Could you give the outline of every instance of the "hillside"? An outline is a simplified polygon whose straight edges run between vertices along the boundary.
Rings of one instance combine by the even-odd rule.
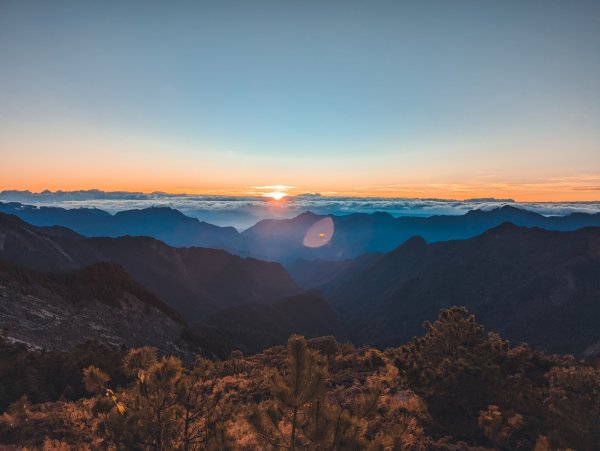
[[[358,343],[377,344],[381,346],[396,345],[407,341],[417,334],[423,321],[435,319],[438,309],[455,305],[464,305],[477,315],[483,324],[498,331],[511,341],[526,341],[534,346],[553,352],[589,353],[596,351],[600,341],[600,228],[588,228],[573,232],[555,232],[517,226],[506,223],[479,236],[466,240],[428,244],[421,238],[415,237],[366,266],[351,267],[321,288],[325,296],[341,313],[351,339]]]
[[[148,345],[154,346],[166,353],[185,354],[194,352],[182,337],[185,325],[177,313],[129,277],[122,267],[113,263],[98,263],[72,272],[60,273],[42,273],[23,269],[0,260],[0,328],[7,340],[24,343],[32,347],[60,351],[70,351],[89,340],[119,348],[122,344],[128,347]]]
[[[298,295],[290,297],[268,304],[246,304],[221,310],[214,315],[208,322],[218,333],[240,349],[246,352],[259,352],[270,347],[283,344],[291,334],[297,333],[310,337],[333,335],[339,338],[343,337],[342,329],[337,315],[317,290],[309,290]]]
[[[190,324],[200,324],[208,315],[222,308],[248,303],[268,303],[300,292],[298,287],[281,265],[232,255],[222,250],[199,248],[173,248],[156,239],[145,237],[98,238],[85,238],[65,229],[31,226],[14,216],[0,214],[0,257],[23,267],[45,271],[61,271],[75,269],[101,261],[117,262],[138,282],[184,316]]]
[[[398,345],[412,339],[424,321],[432,319],[440,308],[463,304],[477,314],[485,325],[500,331],[510,340],[527,342],[546,351],[597,354],[600,341],[600,308],[598,302],[600,295],[600,228],[587,228],[573,232],[555,232],[504,224],[473,238],[428,244],[421,238],[412,238],[391,252],[366,254],[353,260],[337,261],[296,262],[287,266],[303,287],[320,286],[326,301],[312,297],[295,299],[296,311],[283,308],[279,300],[300,294],[301,290],[281,265],[232,255],[220,250],[197,248],[174,248],[149,237],[85,238],[61,227],[44,228],[31,226],[13,216],[0,215],[0,257],[22,266],[45,271],[70,270],[102,261],[117,262],[137,281],[178,312],[198,331],[207,325],[218,338],[223,330],[228,339],[243,349],[254,351],[280,343],[291,333],[301,332],[309,336],[331,334],[360,343],[382,346]],[[336,311],[336,321],[329,321],[333,314],[328,302]]]
[[[248,450],[283,449],[312,450],[411,450],[464,451],[576,449],[594,451],[600,442],[597,420],[600,413],[600,372],[593,364],[566,356],[542,354],[525,345],[513,346],[496,333],[486,330],[462,307],[441,311],[435,322],[428,325],[423,335],[400,347],[381,350],[366,346],[358,348],[326,336],[309,340],[297,335],[290,337],[287,347],[277,346],[248,357],[236,351],[224,362],[199,358],[191,366],[174,357],[162,358],[148,346],[112,354],[93,347],[70,354],[29,352],[0,340],[0,381],[12,382],[0,385],[0,409],[9,406],[0,417],[0,443],[37,449],[124,448],[128,449],[149,448],[160,439],[160,449]],[[70,372],[56,370],[55,361],[67,364]],[[32,393],[33,401],[20,397]]]

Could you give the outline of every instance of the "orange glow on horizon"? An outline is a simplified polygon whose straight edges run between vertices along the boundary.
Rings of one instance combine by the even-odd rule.
[[[442,161],[391,157],[384,159],[372,158],[354,159],[324,158],[320,161],[307,163],[303,159],[279,162],[274,159],[262,159],[251,154],[202,151],[187,160],[172,154],[166,144],[93,134],[91,140],[83,131],[73,130],[71,134],[44,141],[25,133],[7,137],[0,145],[0,190],[72,191],[93,189],[149,193],[157,191],[174,194],[236,196],[265,196],[280,203],[287,196],[295,196],[307,193],[319,193],[325,197],[433,198],[455,200],[478,198],[513,199],[518,202],[600,201],[600,174],[593,164],[580,168],[570,168],[567,161],[557,160],[547,167],[537,169],[531,158],[519,163],[519,168],[510,167],[501,160],[470,159],[459,165],[446,164]]]
[[[277,191],[276,191],[274,192],[265,193],[261,196],[266,197],[268,197],[278,201],[282,200],[282,199],[288,195],[285,192]]]
[[[319,193],[324,197],[358,197],[399,198],[460,200],[480,198],[512,199],[518,202],[553,202],[600,201],[600,175],[586,175],[529,180],[504,180],[500,176],[492,180],[479,180],[475,177],[466,182],[442,181],[433,184],[430,180],[420,183],[416,180],[400,184],[360,184],[350,185],[341,174],[334,174],[321,185],[319,177],[312,177],[302,184],[304,178],[299,173],[283,179],[294,185],[268,185],[258,186],[256,179],[266,174],[244,174],[247,178],[234,181],[229,175],[221,173],[221,180],[207,177],[201,185],[193,182],[200,177],[185,176],[177,183],[173,183],[175,171],[164,171],[156,174],[139,171],[129,171],[127,179],[120,172],[106,178],[104,173],[88,172],[86,177],[81,172],[73,171],[68,174],[63,171],[43,170],[42,166],[14,171],[0,167],[0,190],[28,190],[39,193],[47,189],[53,191],[73,191],[95,189],[106,191],[123,191],[147,193],[160,192],[176,194],[227,196],[253,196],[270,198],[274,206],[288,198],[307,193]],[[359,181],[367,182],[378,176],[373,174]]]
[[[444,200],[462,200],[480,198],[512,199],[518,202],[580,202],[600,201],[600,187],[592,186],[554,186],[548,185],[538,186],[512,186],[508,185],[497,188],[486,189],[481,187],[446,185],[441,184],[434,187],[429,185],[413,186],[402,189],[395,189],[343,188],[322,190],[314,189],[300,190],[296,189],[291,192],[276,191],[262,192],[242,187],[238,188],[217,187],[213,188],[205,188],[158,186],[152,188],[145,186],[122,184],[115,186],[99,184],[88,186],[83,184],[69,185],[50,184],[41,186],[16,185],[6,185],[2,184],[0,190],[27,190],[37,193],[47,190],[54,191],[74,191],[96,189],[107,191],[120,191],[139,192],[147,194],[154,192],[163,192],[168,194],[177,195],[247,196],[266,197],[278,203],[288,197],[292,197],[307,192],[320,193],[322,197],[350,197],[365,198],[369,197],[425,199],[434,198]]]

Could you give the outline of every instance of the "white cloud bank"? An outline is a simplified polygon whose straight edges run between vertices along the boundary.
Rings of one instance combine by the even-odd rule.
[[[31,193],[27,191],[0,191],[0,201],[7,202],[11,201],[34,205],[42,205],[69,208],[95,207],[113,213],[124,210],[145,208],[153,206],[168,206],[179,210],[190,216],[218,225],[231,225],[242,231],[264,218],[289,218],[307,210],[320,214],[332,214],[371,213],[377,211],[387,212],[395,216],[459,215],[474,209],[488,210],[509,204],[545,215],[565,215],[576,212],[591,213],[600,213],[600,202],[514,202],[510,200],[484,199],[458,200],[389,198],[330,197],[310,194],[287,198],[277,203],[263,197],[233,197],[155,193],[107,192],[96,190],[87,191]]]

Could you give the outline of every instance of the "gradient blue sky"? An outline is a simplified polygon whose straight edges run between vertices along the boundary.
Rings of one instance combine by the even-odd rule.
[[[368,195],[465,198],[479,196],[513,197],[524,200],[592,200],[600,197],[600,2],[566,1],[396,1],[352,2],[318,1],[121,2],[1,1],[0,11],[0,189],[78,189],[91,188],[226,193],[262,193],[262,186],[287,185],[290,193],[312,191]]]

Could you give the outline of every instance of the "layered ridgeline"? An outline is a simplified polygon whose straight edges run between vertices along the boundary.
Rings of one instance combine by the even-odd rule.
[[[235,256],[222,250],[201,248],[175,248],[150,237],[86,238],[68,229],[57,227],[35,227],[14,216],[0,214],[0,257],[22,267],[42,271],[63,271],[76,269],[98,262],[106,261],[118,263],[139,283],[148,289],[164,302],[181,313],[189,323],[200,323],[210,314],[224,308],[247,303],[268,303],[299,293],[300,289],[280,264]]]
[[[319,293],[302,291],[280,264],[235,256],[221,250],[198,248],[174,248],[149,237],[86,238],[66,228],[33,226],[12,215],[0,214],[0,260],[5,262],[0,275],[0,327],[10,339],[24,342],[35,347],[64,350],[92,339],[104,344],[134,346],[150,344],[166,352],[184,354],[191,348],[206,355],[226,356],[233,347],[253,353],[285,341],[291,333],[302,333],[308,336],[341,334],[336,314]],[[45,335],[47,330],[56,330],[56,334]]]
[[[390,346],[405,342],[417,335],[423,322],[435,318],[439,309],[462,304],[474,312],[485,326],[499,331],[510,341],[525,341],[547,351],[591,354],[600,352],[600,228],[586,228],[572,232],[558,232],[516,226],[506,223],[474,238],[428,244],[420,237],[413,237],[391,252],[382,254],[367,254],[355,260],[345,261],[296,262],[290,269],[293,275],[306,286],[319,286],[325,297],[341,314],[346,333],[354,342],[382,346]]]
[[[61,226],[66,227],[84,236],[93,237],[148,236],[153,237],[173,246],[193,246],[236,249],[241,246],[241,237],[234,227],[220,227],[186,216],[177,210],[170,208],[150,208],[139,210],[130,210],[119,212],[113,215],[105,211],[95,208],[82,208],[68,209],[46,206],[38,207],[13,202],[9,203],[0,203],[0,212],[16,215],[30,224],[40,226]]]
[[[539,227],[549,230],[569,231],[588,226],[600,226],[600,213],[594,214],[574,213],[566,216],[546,217],[539,214],[509,206],[489,211],[475,210],[459,216],[405,217],[395,218],[387,213],[359,214],[321,216],[306,212],[292,219],[278,220],[263,220],[241,233],[230,227],[218,227],[186,216],[172,208],[154,208],[124,211],[112,215],[101,210],[90,208],[65,209],[56,207],[36,207],[13,203],[0,203],[0,212],[13,214],[30,223],[39,226],[60,226],[67,227],[85,236],[103,236],[116,237],[126,235],[153,237],[173,246],[198,246],[224,249],[235,254],[269,260],[290,263],[299,258],[312,260],[316,259],[339,260],[354,258],[366,252],[389,252],[412,236],[421,236],[428,242],[470,238],[508,221],[520,226]],[[333,225],[333,235],[328,243],[321,247],[313,248],[304,246],[304,238],[313,225],[327,217],[331,218]]]
[[[263,258],[289,263],[298,258],[312,260],[316,259],[339,260],[354,258],[364,253],[375,252],[389,252],[413,236],[419,236],[428,242],[434,242],[469,238],[480,234],[505,222],[510,222],[516,225],[530,227],[538,227],[548,230],[570,231],[589,226],[600,226],[600,213],[593,214],[575,213],[565,216],[548,217],[532,212],[510,206],[506,206],[489,211],[475,210],[459,216],[401,217],[395,218],[387,213],[360,214],[356,213],[343,216],[330,216],[333,222],[334,231],[330,241],[320,248],[309,248],[303,245],[303,240],[312,225],[326,217],[307,212],[288,220],[263,220],[241,234],[248,239],[247,245],[253,254],[259,255]]]
[[[65,228],[32,226],[13,216],[0,214],[0,257],[22,267],[44,271],[70,271],[99,262],[108,261],[118,263],[135,280],[163,302],[180,313],[193,330],[209,330],[231,345],[250,352],[283,342],[290,333],[300,332],[309,336],[335,335],[339,338],[382,346],[397,345],[411,339],[419,331],[423,321],[433,319],[440,308],[463,304],[477,314],[485,325],[501,331],[510,341],[529,341],[535,347],[549,351],[590,355],[598,352],[600,340],[600,228],[586,228],[573,232],[555,232],[504,224],[474,238],[428,244],[421,238],[412,238],[391,252],[365,254],[353,260],[335,261],[297,261],[288,269],[305,288],[318,286],[321,292],[311,291],[304,293],[281,265],[235,256],[221,250],[196,248],[174,248],[154,239],[145,237],[85,238]]]

